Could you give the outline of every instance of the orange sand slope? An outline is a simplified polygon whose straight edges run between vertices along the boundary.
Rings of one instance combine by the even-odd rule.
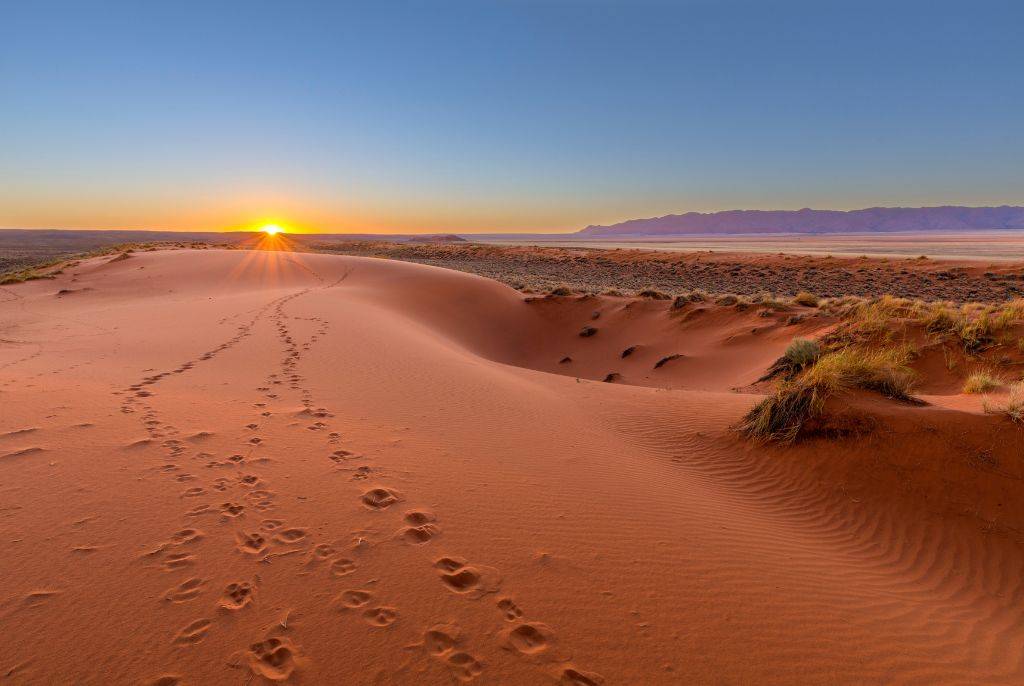
[[[0,667],[0,683],[169,684],[625,684],[1023,683],[1022,552],[1014,526],[999,526],[1004,499],[974,511],[974,494],[1013,493],[1021,477],[1012,466],[969,474],[949,447],[966,442],[953,422],[961,417],[987,441],[988,417],[943,408],[898,408],[894,434],[847,444],[818,440],[789,449],[750,446],[728,430],[757,398],[729,390],[753,383],[800,327],[751,334],[747,314],[710,313],[692,336],[672,339],[653,303],[569,302],[561,310],[479,277],[411,264],[340,256],[224,251],[177,251],[88,260],[57,278],[0,289]],[[674,351],[685,354],[655,370],[653,363]],[[615,371],[626,384],[591,381]]]

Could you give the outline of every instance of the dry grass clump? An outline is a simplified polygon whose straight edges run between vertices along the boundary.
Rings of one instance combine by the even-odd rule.
[[[569,296],[574,294],[574,290],[564,285],[553,288],[549,291],[549,295],[556,296]]]
[[[788,308],[789,304],[777,298],[771,293],[762,293],[751,298],[751,302],[754,304],[760,305],[771,310],[784,310]]]
[[[56,277],[52,274],[45,274],[38,271],[38,266],[26,269],[7,273],[0,275],[0,285],[9,285],[33,280],[44,279],[52,279]]]
[[[806,291],[802,291],[793,296],[793,302],[800,305],[808,307],[818,307],[819,303],[819,298],[815,295]]]
[[[973,373],[966,379],[962,389],[963,393],[970,394],[984,393],[995,389],[1002,385],[1002,381],[996,376],[988,370],[980,370]]]
[[[731,294],[725,294],[717,297],[714,301],[716,305],[723,306],[730,306],[734,305],[739,302],[739,298],[735,295]]]
[[[1024,424],[1024,382],[1016,382],[1010,389],[1009,396],[1005,400],[998,403],[993,403],[985,402],[983,406],[985,413],[1005,415],[1013,421],[1017,423]]]
[[[801,369],[811,364],[817,360],[822,352],[819,343],[812,340],[801,338],[794,338],[792,342],[788,345],[784,353],[783,357],[793,366]]]
[[[768,397],[748,412],[738,427],[739,431],[750,438],[787,443],[794,441],[807,420],[819,414],[826,399],[837,392],[854,388],[859,388],[877,392],[894,399],[913,400],[910,393],[915,377],[914,372],[907,366],[911,352],[903,347],[874,350],[858,347],[849,347],[822,356],[794,380],[784,383],[774,395]]]
[[[667,300],[672,299],[670,295],[654,289],[647,289],[640,291],[637,295],[638,297],[656,300]]]

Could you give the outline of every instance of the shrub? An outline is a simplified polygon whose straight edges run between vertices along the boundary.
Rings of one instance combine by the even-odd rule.
[[[783,385],[775,394],[766,398],[748,412],[738,426],[738,430],[747,437],[783,443],[790,443],[794,441],[806,420],[820,411],[824,398],[816,387],[795,383]]]
[[[568,296],[573,294],[573,290],[566,286],[559,286],[550,290],[548,294],[555,296]]]
[[[787,347],[784,353],[784,357],[793,367],[802,368],[806,367],[819,358],[821,352],[820,346],[816,341],[800,338],[795,338]]]
[[[969,394],[983,393],[993,390],[1003,384],[1001,380],[990,372],[986,370],[980,370],[971,374],[966,380],[962,389],[964,393]]]
[[[875,391],[895,399],[907,400],[911,398],[910,390],[916,377],[914,373],[907,365],[911,352],[905,348],[888,348],[874,351],[854,346],[823,355],[806,373],[803,379],[805,383],[826,389],[830,392],[853,387]]]
[[[652,289],[646,289],[637,293],[638,297],[659,300],[668,300],[671,296],[663,292]]]
[[[895,399],[912,400],[910,393],[915,374],[906,366],[910,353],[904,348],[892,348],[875,351],[851,347],[821,356],[816,363],[795,380],[783,384],[775,394],[766,398],[748,412],[737,428],[749,438],[787,443],[794,441],[807,420],[820,413],[826,398],[841,390],[851,388],[861,388],[874,391]]]
[[[736,304],[739,300],[736,295],[729,294],[725,294],[717,297],[714,303],[720,306],[731,306]]]
[[[800,291],[792,300],[797,304],[808,307],[817,307],[819,303],[819,298],[815,295],[806,291]]]

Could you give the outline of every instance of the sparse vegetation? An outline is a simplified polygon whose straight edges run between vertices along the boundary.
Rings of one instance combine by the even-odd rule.
[[[806,291],[801,291],[793,298],[793,302],[799,305],[810,307],[818,307],[819,299],[816,295]]]
[[[986,413],[1004,415],[1013,421],[1020,424],[1024,424],[1024,382],[1018,382],[1010,388],[1008,397],[1004,400],[996,403],[992,403],[986,402],[983,406]]]
[[[1002,385],[1002,381],[988,370],[980,370],[971,374],[966,380],[963,386],[962,391],[967,394],[975,394],[988,392],[997,388]]]
[[[856,347],[850,347],[823,355],[799,376],[785,383],[773,394],[754,407],[744,418],[738,428],[745,435],[751,438],[788,443],[794,441],[807,420],[819,414],[826,399],[840,391],[857,388],[873,391],[894,399],[913,400],[910,394],[915,375],[908,365],[910,351],[904,348],[887,348],[878,350]]]
[[[671,296],[663,292],[653,289],[646,289],[637,293],[638,297],[656,300],[669,300]]]
[[[800,369],[808,366],[818,359],[821,353],[821,348],[818,342],[812,340],[801,338],[795,338],[787,347],[784,353],[784,358],[794,367]]]

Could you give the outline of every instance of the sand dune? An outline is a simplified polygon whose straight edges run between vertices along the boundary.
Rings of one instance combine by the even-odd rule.
[[[0,288],[0,620],[4,638],[0,682],[23,684],[340,684],[1010,684],[1023,682],[1022,573],[1019,433],[938,385],[923,408],[860,397],[845,398],[836,412],[871,416],[882,428],[855,439],[808,441],[786,449],[744,443],[730,429],[758,398],[754,384],[795,335],[820,333],[827,321],[800,323],[712,306],[673,310],[668,301],[597,297],[535,299],[481,277],[414,264],[345,256],[208,250],[147,252],[86,260],[56,279]]]

